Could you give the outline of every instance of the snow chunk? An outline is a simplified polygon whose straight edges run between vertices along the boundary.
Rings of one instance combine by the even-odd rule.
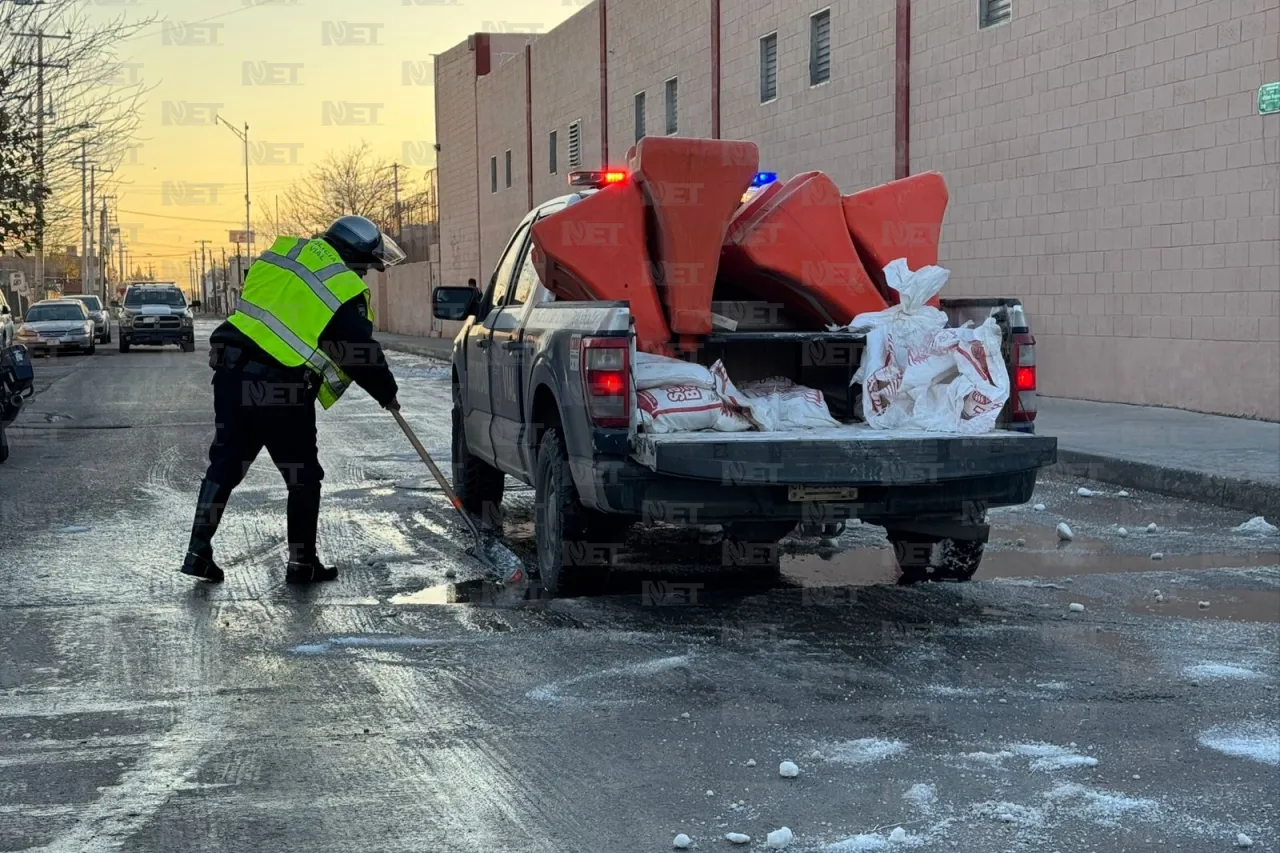
[[[794,762],[788,760],[780,763],[778,772],[781,777],[786,778],[794,778],[800,776],[800,770]]]
[[[1069,526],[1064,522],[1060,522],[1057,526],[1056,530],[1058,538],[1063,541],[1069,541],[1073,540],[1074,536],[1073,532]]]
[[[903,799],[920,809],[929,810],[937,801],[936,789],[934,785],[923,783],[916,783],[903,794]]]
[[[750,767],[755,767],[757,762],[753,759],[749,759],[745,762],[745,766]]]
[[[794,835],[790,829],[784,826],[767,834],[766,841],[767,847],[774,849],[781,849],[787,847],[792,842]]]
[[[745,844],[750,843],[752,837],[744,833],[730,832],[725,834],[725,838],[732,843],[737,844]]]
[[[1253,846],[1253,841],[1250,836],[1239,832],[1236,838],[1235,846],[1241,848],[1248,848]]]
[[[1069,603],[1069,610],[1072,612],[1082,612],[1086,609],[1083,604],[1075,602]]]
[[[1249,680],[1261,678],[1262,675],[1252,670],[1231,665],[1219,664],[1200,664],[1186,668],[1184,675],[1194,678],[1213,679],[1234,679]]]
[[[1126,538],[1128,535],[1128,530],[1122,526],[1117,529],[1117,534],[1122,538]]]
[[[810,754],[809,758],[813,760],[823,760],[824,757],[821,751],[815,748]]]
[[[889,834],[889,841],[892,843],[902,843],[908,841],[908,835],[902,827],[897,827]]]
[[[691,839],[688,835],[681,833],[675,836],[672,843],[674,848],[684,849],[690,847],[692,843]]]
[[[1150,555],[1150,559],[1154,561],[1158,561],[1163,560],[1164,556],[1163,552],[1154,552]]]
[[[1084,814],[1100,823],[1115,825],[1120,817],[1143,815],[1153,819],[1159,811],[1159,804],[1153,800],[1142,798],[1132,798],[1114,792],[1094,790],[1074,783],[1064,783],[1044,794],[1045,798],[1059,804],[1072,803]]]
[[[824,751],[830,761],[848,764],[865,764],[877,762],[904,754],[909,746],[903,741],[874,738],[864,738],[830,745]]]
[[[1256,516],[1234,528],[1235,532],[1240,533],[1262,535],[1275,535],[1280,529],[1266,521],[1265,517],[1261,516]]]
[[[1083,497],[1091,497],[1095,495],[1095,492],[1089,489],[1084,487],[1077,488],[1077,495]]]
[[[1079,767],[1093,767],[1098,763],[1096,758],[1080,755],[1060,746],[1043,743],[1016,744],[1012,749],[1018,754],[1032,759],[1031,768],[1035,770],[1049,771]]]
[[[1198,609],[1208,609],[1211,605],[1211,601],[1198,601]]]
[[[1014,544],[1018,547],[1025,547],[1027,543],[1024,538],[1017,538]]]
[[[1130,493],[1126,490],[1122,490],[1117,493],[1119,497],[1129,497]]]
[[[1218,726],[1201,733],[1197,741],[1204,746],[1234,757],[1247,759],[1275,766],[1280,766],[1280,728],[1273,725],[1250,724],[1235,726]]]
[[[1005,759],[1013,757],[1013,753],[1008,751],[990,752],[978,752],[962,753],[959,757],[964,760],[988,764],[994,766],[999,766]]]
[[[1045,504],[1041,503],[1036,503],[1033,507],[1034,510],[1038,512],[1043,512],[1046,508]]]
[[[1146,530],[1149,533],[1153,533],[1158,531],[1158,525],[1153,522],[1147,525]]]

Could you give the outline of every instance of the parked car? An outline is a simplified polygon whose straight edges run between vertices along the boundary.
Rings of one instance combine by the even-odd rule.
[[[10,454],[6,434],[7,427],[16,419],[26,402],[34,393],[34,375],[28,351],[21,344],[7,347],[0,347],[0,463],[5,462]],[[0,303],[4,299],[0,295]]]
[[[158,345],[177,344],[185,352],[194,352],[194,323],[192,311],[199,303],[188,305],[185,294],[173,283],[147,283],[130,285],[126,291],[120,320],[119,339],[119,351],[126,354],[132,345]]]
[[[53,352],[74,349],[92,355],[97,348],[93,322],[84,303],[73,299],[53,299],[37,302],[30,307],[15,335],[16,343],[25,345],[32,354],[49,354]]]
[[[9,305],[4,295],[3,291],[0,291],[0,349],[3,349],[13,344],[15,329],[12,313]]]
[[[106,344],[111,342],[111,317],[109,311],[103,304],[100,297],[93,295],[74,295],[67,298],[83,302],[89,311],[95,330],[95,336],[98,342]]]

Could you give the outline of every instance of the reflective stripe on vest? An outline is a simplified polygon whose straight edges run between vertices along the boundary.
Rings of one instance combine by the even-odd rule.
[[[346,265],[341,263],[331,265],[314,273],[295,259],[305,245],[305,241],[301,241],[286,255],[279,255],[269,250],[260,255],[259,260],[285,270],[299,277],[325,305],[331,311],[336,312],[342,302],[324,285],[324,281],[347,270]]]
[[[332,361],[321,351],[310,347],[281,321],[268,311],[247,301],[243,297],[238,301],[237,311],[260,322],[274,333],[302,359],[318,372],[336,398],[341,396],[350,385],[350,381]]]

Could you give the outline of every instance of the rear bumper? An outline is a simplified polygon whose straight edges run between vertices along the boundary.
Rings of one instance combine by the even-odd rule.
[[[154,345],[175,344],[194,340],[194,331],[192,327],[164,328],[141,328],[136,327],[121,327],[118,334],[121,340],[126,343],[142,345]]]

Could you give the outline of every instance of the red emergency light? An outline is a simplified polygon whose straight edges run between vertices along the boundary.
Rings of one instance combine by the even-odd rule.
[[[570,186],[599,189],[626,181],[629,176],[627,172],[622,170],[595,170],[591,171],[575,171],[570,173],[568,177]]]

